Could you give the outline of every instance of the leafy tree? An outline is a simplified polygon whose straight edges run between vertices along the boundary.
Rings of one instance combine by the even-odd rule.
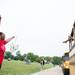
[[[51,61],[51,57],[47,56],[46,58],[45,56],[45,59],[47,62],[48,63],[52,62]]]
[[[52,62],[54,65],[58,65],[62,63],[62,58],[60,57],[55,56],[52,58]]]
[[[32,53],[28,53],[27,55],[27,59],[29,59],[32,63],[35,59],[34,54]]]
[[[33,55],[33,59],[31,60],[36,61],[38,61],[36,59],[40,57],[37,55]]]
[[[16,54],[17,56],[21,56],[21,55],[20,51],[17,51]]]
[[[37,57],[36,60],[36,62],[40,63],[41,61],[40,57]]]
[[[5,51],[5,59],[11,58],[12,60],[13,56],[11,53],[12,52],[7,51],[6,53]]]
[[[15,59],[17,60],[21,60],[21,55],[20,51],[17,51],[16,54]]]
[[[19,60],[18,57],[19,56],[14,56],[14,60]]]

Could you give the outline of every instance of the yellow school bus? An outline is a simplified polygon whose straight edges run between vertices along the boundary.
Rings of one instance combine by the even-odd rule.
[[[68,56],[64,55],[63,60],[65,59],[65,61],[63,63],[64,75],[75,75],[75,20],[73,26],[73,27],[70,35],[68,39],[69,40],[67,40],[62,43],[66,43],[69,42],[69,53],[68,51],[69,59],[67,60],[64,58]],[[68,71],[67,72],[67,70],[68,70]]]
[[[63,67],[62,67],[64,75],[75,75],[75,44],[73,44],[70,50],[68,51],[70,52],[64,53],[63,60]]]

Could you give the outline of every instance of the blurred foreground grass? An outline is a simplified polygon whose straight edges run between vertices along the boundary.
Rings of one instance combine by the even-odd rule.
[[[10,61],[4,60],[2,67],[2,69],[0,71],[0,75],[29,75],[33,73],[37,72],[41,70],[41,65],[37,63],[25,64],[25,62],[21,61],[16,61],[12,60]],[[53,67],[53,65],[51,64],[47,64],[45,65],[44,65],[43,69],[45,69]]]

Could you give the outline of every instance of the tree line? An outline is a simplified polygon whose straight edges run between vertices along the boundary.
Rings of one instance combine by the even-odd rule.
[[[44,60],[46,64],[53,63],[51,64],[58,65],[62,63],[62,58],[57,56],[52,57],[48,56],[39,56],[32,53],[29,53],[21,55],[20,51],[17,51],[15,57],[14,54],[13,56],[11,52],[7,51],[5,54],[5,59],[9,59],[10,58],[12,60],[19,60],[27,62],[38,62],[39,63],[43,60]]]

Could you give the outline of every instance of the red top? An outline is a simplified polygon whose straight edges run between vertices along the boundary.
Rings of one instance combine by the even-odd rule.
[[[3,55],[4,55],[5,50],[5,46],[6,42],[5,40],[0,40],[0,56]],[[2,53],[3,53],[4,54],[2,54]]]
[[[5,48],[6,50],[5,45],[7,42],[4,40],[0,40],[0,64],[2,64],[4,58]]]

